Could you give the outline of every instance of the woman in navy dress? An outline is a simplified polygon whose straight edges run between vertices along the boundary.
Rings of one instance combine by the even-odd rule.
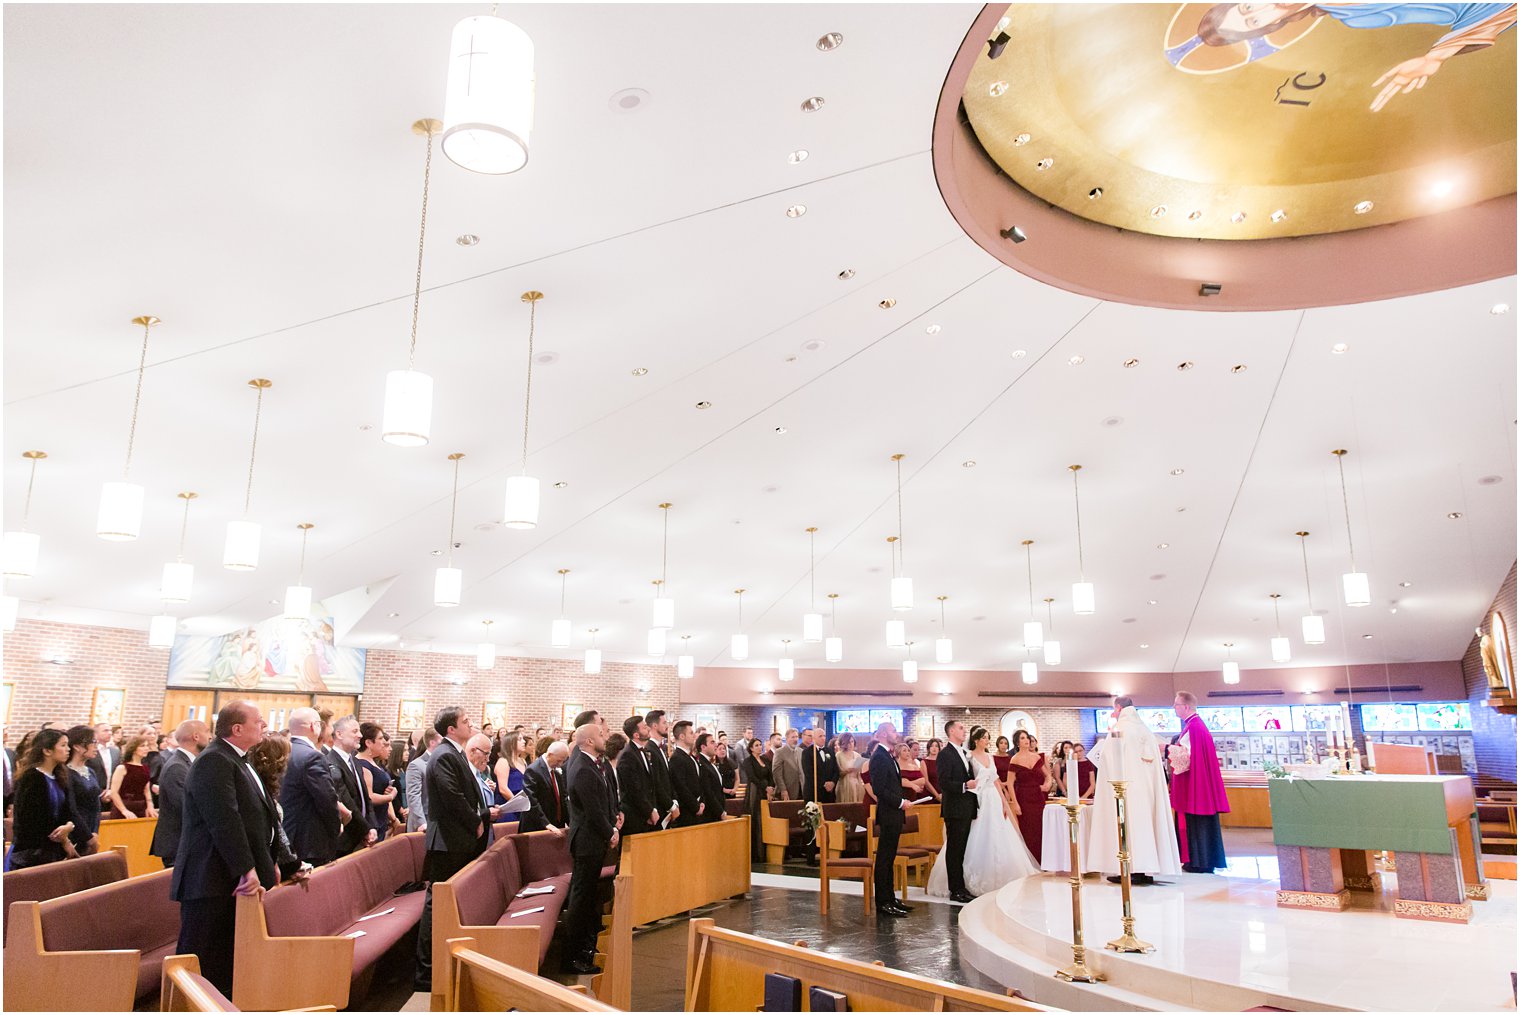
[[[525,770],[527,766],[526,745],[522,734],[514,731],[502,731],[494,738],[490,769],[495,785],[495,804],[505,804],[523,790]],[[516,822],[519,816],[515,813],[501,816],[500,820],[504,822]]]
[[[356,757],[367,794],[369,826],[375,830],[377,841],[384,839],[396,819],[393,813],[393,803],[397,794],[397,790],[384,766],[390,755],[390,738],[379,725],[371,722],[363,722],[361,726],[361,747]]]

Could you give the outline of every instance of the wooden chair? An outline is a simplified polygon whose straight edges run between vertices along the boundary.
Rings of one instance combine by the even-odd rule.
[[[910,873],[916,876],[920,885],[926,884],[927,877],[937,855],[937,851],[929,848],[910,844],[919,827],[917,817],[911,810],[906,814],[903,832],[894,862],[894,886],[901,894],[903,903],[907,901],[908,878]],[[879,836],[876,808],[873,804],[870,813],[867,856],[874,862]]]
[[[838,849],[831,849],[832,842],[842,840],[846,831],[842,822],[824,822],[819,827],[819,903],[820,915],[826,916],[829,911],[830,897],[830,880],[835,879],[854,879],[862,881],[865,912],[869,914],[873,910],[874,892],[874,851],[868,847],[867,856],[855,858],[832,856]]]
[[[165,957],[161,974],[160,1012],[233,1012],[240,1011],[213,985],[201,975],[198,956],[191,954]],[[292,1009],[298,1011],[335,1011],[332,1006]]]
[[[447,976],[447,990],[444,1010],[451,1012],[508,1011],[559,1012],[610,1012],[619,1010],[589,997],[581,987],[568,987],[498,961],[473,950],[474,940],[469,937],[448,940],[448,968],[444,972]]]

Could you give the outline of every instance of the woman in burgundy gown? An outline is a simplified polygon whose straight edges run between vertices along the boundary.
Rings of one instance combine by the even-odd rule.
[[[1037,860],[1042,856],[1042,838],[1043,816],[1047,795],[1054,782],[1046,768],[1044,758],[1034,750],[1034,740],[1025,730],[1017,730],[1014,737],[1014,752],[1010,759],[1008,780],[1011,785],[1011,801],[1026,846]]]
[[[122,753],[123,762],[112,774],[110,789],[110,798],[114,811],[113,817],[128,818],[157,817],[157,812],[149,793],[149,772],[145,757],[156,745],[156,738],[148,736],[137,736],[127,742]]]

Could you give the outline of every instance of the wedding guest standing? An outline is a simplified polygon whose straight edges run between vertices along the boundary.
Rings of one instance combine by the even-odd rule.
[[[525,774],[529,763],[527,759],[525,733],[514,730],[500,732],[493,743],[490,764],[496,790],[495,804],[505,804],[523,790]],[[514,822],[519,820],[517,813],[501,816],[504,822]]]
[[[825,730],[821,727],[813,729],[811,741],[801,752],[804,799],[820,803],[834,802],[834,793],[839,775],[838,764],[834,754],[827,749]]]
[[[377,723],[365,722],[360,725],[361,748],[356,757],[358,773],[363,783],[361,790],[367,806],[366,810],[370,827],[375,833],[375,842],[385,838],[393,824],[400,824],[393,814],[393,804],[398,792],[386,767],[390,752],[390,738]]]
[[[967,903],[974,899],[967,890],[964,877],[964,860],[971,827],[978,811],[977,785],[968,754],[963,746],[967,733],[964,724],[956,720],[946,722],[945,731],[949,746],[940,751],[937,760],[940,781],[943,792],[942,812],[946,836],[945,857],[948,880],[949,896],[954,902]]]
[[[1174,711],[1183,723],[1182,731],[1174,738],[1172,752],[1177,760],[1172,765],[1171,803],[1179,822],[1179,838],[1184,870],[1195,873],[1210,873],[1227,864],[1219,815],[1230,810],[1222,779],[1222,774],[1211,733],[1197,712],[1195,695],[1182,690],[1174,698]]]
[[[1073,743],[1071,747],[1072,755],[1076,758],[1079,777],[1079,798],[1086,800],[1091,800],[1095,791],[1097,770],[1096,765],[1088,758],[1085,746],[1080,743]]]
[[[835,757],[839,773],[839,779],[835,792],[835,800],[840,803],[857,803],[863,801],[865,793],[861,772],[864,762],[863,756],[855,750],[855,739],[852,733],[841,733],[837,739]]]
[[[1028,849],[1038,860],[1042,855],[1042,835],[1044,806],[1053,781],[1046,768],[1044,758],[1036,752],[1034,738],[1026,730],[1017,730],[1014,737],[1015,751],[1009,762],[1008,781],[1011,785],[1011,798],[1019,828]],[[1006,738],[1000,737],[998,743],[1006,743]]]
[[[786,732],[784,744],[775,750],[772,762],[772,777],[781,800],[803,800],[802,752],[799,743],[800,735],[797,729],[790,729]]]
[[[590,975],[601,971],[593,962],[598,925],[597,894],[602,868],[608,851],[618,845],[618,831],[610,817],[614,805],[609,799],[607,784],[600,772],[601,753],[605,745],[605,727],[586,723],[573,733],[574,751],[582,756],[576,764],[566,767],[570,773],[569,788],[571,879],[565,910],[564,972],[575,975]]]
[[[280,800],[283,810],[282,824],[295,853],[302,861],[318,866],[336,859],[345,818],[327,762],[319,749],[322,721],[317,710],[307,707],[293,709],[289,718],[291,753],[281,785]]]
[[[632,716],[624,720],[623,729],[628,742],[626,746],[616,757],[615,765],[619,786],[619,806],[624,819],[622,829],[625,836],[659,830],[661,817],[656,801],[656,789],[648,749],[648,725],[640,716]]]
[[[159,778],[160,797],[159,816],[149,854],[161,857],[166,868],[174,866],[181,831],[185,785],[191,763],[210,743],[210,730],[206,723],[191,718],[182,722],[175,731],[175,748],[168,752],[160,767]]]
[[[67,765],[70,754],[69,741],[64,731],[49,729],[40,732],[31,740],[18,764],[19,774],[16,781],[9,869],[20,869],[77,856],[76,844],[70,837],[76,833],[75,806]]]
[[[726,753],[713,735],[704,733],[697,737],[695,759],[698,768],[701,791],[702,811],[698,823],[711,823],[726,819],[725,805],[726,799],[722,782],[722,777],[718,767],[720,756],[726,762]]]
[[[880,830],[874,869],[875,904],[877,916],[906,917],[912,908],[900,902],[894,894],[894,870],[900,836],[904,823],[904,812],[911,804],[903,798],[901,780],[893,754],[896,737],[895,727],[890,721],[879,725],[876,732],[877,746],[869,762],[872,790],[877,801],[876,822]]]
[[[902,782],[904,796],[908,799],[916,801],[925,796],[930,796],[936,799],[940,798],[939,791],[932,787],[920,760],[914,755],[912,747],[906,743],[898,744],[896,755]]]
[[[428,762],[441,739],[436,730],[430,728],[421,732],[415,747],[419,749],[407,766],[405,777],[405,794],[407,819],[406,832],[426,831],[426,780],[425,775]]]
[[[765,861],[764,847],[761,838],[760,822],[762,815],[762,801],[771,799],[773,792],[770,766],[764,758],[764,743],[756,737],[748,741],[749,755],[740,766],[745,786],[745,802],[751,825],[752,861],[758,863]]]
[[[664,711],[657,709],[646,713],[647,740],[644,747],[649,764],[653,794],[653,801],[662,822],[672,809],[674,797],[669,770],[669,751],[666,741],[669,730],[669,721]]]
[[[110,798],[114,810],[113,817],[124,818],[157,817],[157,811],[149,794],[149,772],[145,756],[156,746],[154,738],[140,735],[129,740],[122,752],[122,764],[112,773],[110,787]]]
[[[694,758],[696,737],[692,722],[682,719],[673,726],[673,735],[676,745],[670,759],[670,779],[679,814],[671,823],[671,827],[686,827],[702,823],[705,810],[701,796],[700,772]]]
[[[70,749],[70,757],[67,768],[75,806],[76,838],[85,838],[78,851],[84,855],[92,854],[98,850],[98,834],[102,811],[101,789],[88,762],[97,756],[98,749],[93,728],[87,725],[71,727],[67,732]]]

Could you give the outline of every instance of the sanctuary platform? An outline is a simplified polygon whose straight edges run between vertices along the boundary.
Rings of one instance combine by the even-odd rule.
[[[1102,947],[1121,931],[1120,887],[1089,876],[1082,893],[1087,964],[1106,979],[1098,984],[1066,984],[1052,974],[1071,963],[1071,895],[1068,877],[1052,873],[1020,880],[963,908],[959,923],[962,961],[1034,1001],[1073,1010],[1246,1010],[1262,1004],[1293,1011],[1515,1011],[1510,974],[1516,967],[1516,884],[1511,881],[1491,881],[1491,898],[1474,904],[1471,924],[1462,925],[1395,919],[1396,877],[1386,873],[1381,891],[1352,893],[1351,908],[1337,913],[1278,908],[1276,872],[1265,865],[1249,877],[1182,874],[1134,890],[1135,933],[1157,949],[1151,954],[1117,954]]]

